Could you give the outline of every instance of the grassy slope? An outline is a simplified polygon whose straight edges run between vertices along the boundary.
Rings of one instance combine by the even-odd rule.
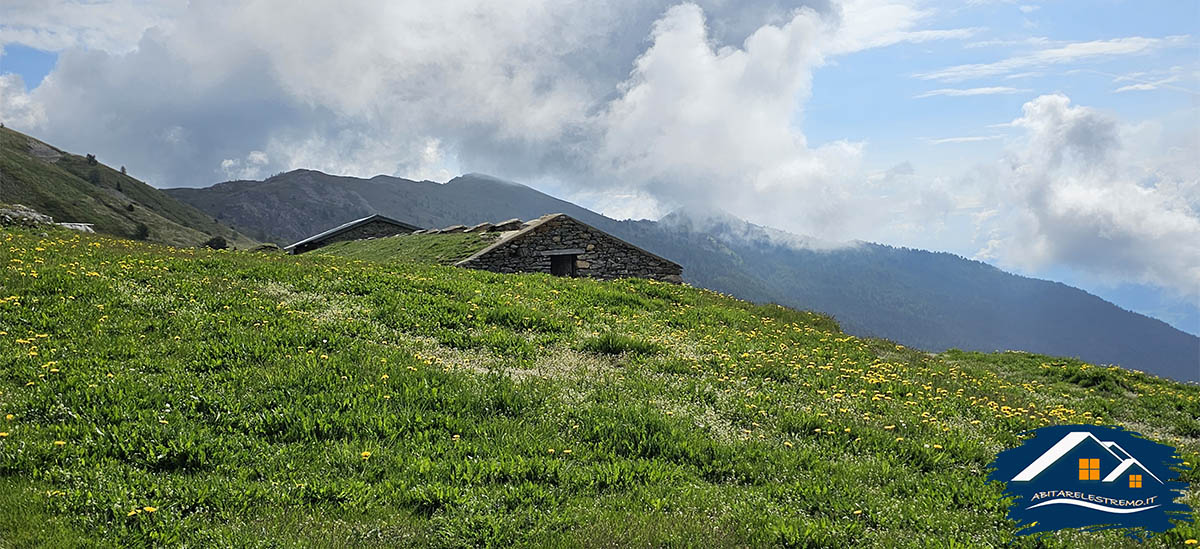
[[[495,241],[499,233],[453,233],[451,234],[432,234],[402,235],[391,237],[367,240],[337,242],[319,249],[314,253],[336,255],[353,259],[375,261],[416,262],[449,265],[466,258]]]
[[[201,244],[213,236],[221,235],[233,246],[246,249],[257,243],[227,227],[219,224],[202,212],[170,197],[158,190],[103,164],[89,165],[85,157],[65,153],[11,129],[0,129],[0,202],[23,204],[53,217],[55,221],[94,223],[97,231],[119,236],[134,238],[139,223],[145,224],[149,230],[149,241],[181,246]],[[30,153],[31,142],[49,155],[59,155],[57,159],[41,159]],[[93,184],[90,180],[93,170],[97,174],[99,185]]]
[[[6,436],[0,439],[0,546],[188,544],[201,546],[572,545],[902,545],[987,546],[1011,542],[999,486],[984,484],[985,467],[999,449],[1018,444],[1018,431],[1056,422],[1119,422],[1177,446],[1191,467],[1182,476],[1198,487],[1200,389],[1129,372],[1021,353],[929,355],[886,342],[845,336],[825,317],[771,306],[757,306],[703,290],[639,280],[601,282],[534,275],[503,275],[428,265],[364,262],[322,254],[286,256],[171,248],[62,231],[43,239],[18,229],[0,234],[0,417]],[[1121,532],[1065,533],[1044,540],[1048,547],[1122,546]],[[1200,536],[1197,526],[1182,526],[1148,544],[1167,547]],[[1200,508],[1200,493],[1194,487],[1184,501]],[[1018,538],[1013,547],[1037,546]]]

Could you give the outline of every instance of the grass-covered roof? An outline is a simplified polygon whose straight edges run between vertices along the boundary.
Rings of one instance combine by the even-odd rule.
[[[339,242],[325,246],[314,252],[363,260],[382,262],[395,261],[450,265],[466,258],[493,243],[500,237],[500,233],[452,233],[448,234],[409,234],[375,239]]]

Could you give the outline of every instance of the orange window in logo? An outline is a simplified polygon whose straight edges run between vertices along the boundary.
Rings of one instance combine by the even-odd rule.
[[[1142,475],[1134,474],[1129,476],[1129,488],[1142,488]]]
[[[1079,480],[1100,480],[1099,467],[1099,459],[1093,458],[1082,458],[1078,460],[1079,462]]]

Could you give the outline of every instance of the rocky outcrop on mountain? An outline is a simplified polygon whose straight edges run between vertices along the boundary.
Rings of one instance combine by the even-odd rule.
[[[26,206],[20,204],[8,205],[4,205],[0,204],[0,225],[10,226],[15,225],[27,226],[32,227],[42,225],[53,225],[53,217],[42,214]]]

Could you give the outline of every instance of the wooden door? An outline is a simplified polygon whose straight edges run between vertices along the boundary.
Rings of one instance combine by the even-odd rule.
[[[576,255],[572,254],[564,254],[560,255],[551,255],[551,274],[558,276],[575,276],[576,272]]]

